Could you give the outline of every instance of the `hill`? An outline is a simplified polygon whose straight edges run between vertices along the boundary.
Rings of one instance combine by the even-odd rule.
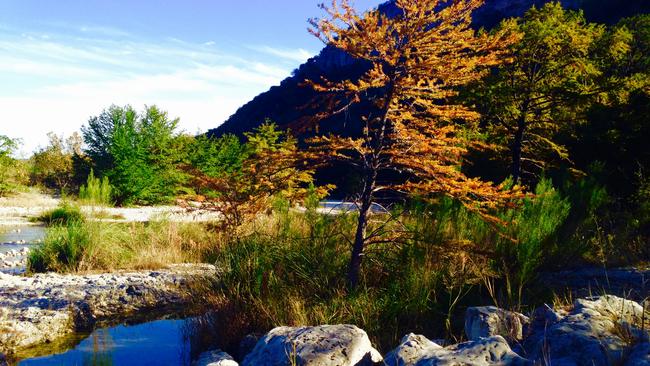
[[[305,108],[316,95],[310,88],[300,85],[306,79],[318,79],[323,76],[331,80],[350,78],[363,72],[364,66],[339,50],[327,46],[321,52],[294,71],[292,75],[284,80],[280,84],[261,94],[240,108],[220,126],[207,132],[211,136],[220,136],[227,133],[240,135],[258,126],[268,117],[282,127],[288,127],[293,122],[316,110]],[[650,0],[629,0],[623,1],[601,0],[561,0],[566,8],[583,9],[588,20],[603,23],[612,24],[624,17],[650,12]],[[474,23],[477,28],[483,27],[490,28],[497,24],[504,18],[520,16],[533,5],[540,6],[549,0],[486,0],[486,4],[474,13]],[[346,113],[321,123],[327,131],[355,133],[355,110],[351,109]],[[390,15],[398,11],[392,0],[379,6],[380,10]]]

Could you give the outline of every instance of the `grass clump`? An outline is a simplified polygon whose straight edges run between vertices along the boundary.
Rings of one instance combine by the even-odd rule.
[[[35,220],[43,223],[48,226],[65,226],[71,223],[80,222],[85,221],[85,218],[81,211],[79,207],[73,205],[67,202],[64,202],[58,207],[52,210],[45,212],[36,218]]]
[[[50,226],[43,243],[29,253],[28,270],[32,272],[42,272],[53,271],[63,273],[88,272],[100,271],[154,269],[177,263],[193,263],[204,262],[212,249],[211,234],[205,225],[192,223],[157,222],[147,223],[108,223],[93,221],[70,221],[65,224]]]
[[[236,315],[229,314],[229,319],[240,317],[248,319],[237,324],[251,322],[266,330],[274,326],[352,323],[367,331],[373,341],[386,351],[406,333],[416,332],[432,338],[446,338],[457,340],[462,338],[462,312],[466,306],[492,303],[514,309],[535,305],[541,301],[526,290],[540,269],[548,265],[547,261],[574,249],[558,246],[560,232],[571,210],[570,202],[546,180],[537,186],[536,195],[523,199],[518,208],[497,213],[508,225],[498,229],[488,224],[458,203],[448,199],[442,199],[435,205],[413,202],[405,209],[396,210],[390,215],[374,215],[367,232],[379,235],[368,247],[362,263],[362,276],[358,290],[349,293],[345,282],[356,218],[355,212],[334,216],[316,213],[316,203],[303,214],[290,210],[288,205],[276,204],[271,214],[262,216],[240,227],[232,239],[221,241],[216,256],[217,266],[223,270],[220,292],[231,308],[240,308]],[[246,328],[241,334],[261,330]]]
[[[69,221],[64,225],[58,225],[54,226],[49,229],[43,243],[36,248],[30,251],[28,258],[28,267],[31,272],[46,272],[50,271],[63,272],[76,272],[81,268],[90,248],[91,244],[90,232],[83,222],[79,221]]]

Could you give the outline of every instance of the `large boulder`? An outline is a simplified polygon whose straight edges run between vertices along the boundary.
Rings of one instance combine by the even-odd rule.
[[[485,306],[483,307],[471,307],[467,309],[465,317],[465,333],[469,340],[477,340],[488,337],[499,335],[509,340],[523,340],[523,328],[530,320],[522,314],[508,311],[492,306]]]
[[[389,366],[453,366],[462,365],[466,366],[515,365],[532,365],[532,363],[513,352],[506,341],[502,336],[494,336],[447,347],[443,347],[419,335],[409,334],[403,338],[399,346],[385,357],[385,363]]]
[[[192,366],[238,366],[238,363],[228,354],[219,350],[215,350],[201,353],[197,360],[192,363]]]
[[[243,366],[272,366],[295,365],[324,366],[355,366],[378,365],[382,363],[382,358],[378,351],[373,348],[366,332],[352,325],[323,325],[311,327],[279,327],[272,330],[260,339],[250,354],[246,356],[242,363]]]
[[[543,323],[534,319],[531,334],[525,341],[524,346],[528,353],[529,358],[537,361],[550,360],[553,365],[583,365],[602,366],[619,365],[624,364],[635,345],[647,339],[647,335],[642,331],[643,307],[635,302],[609,295],[595,298],[577,300],[570,311],[565,315],[556,320]]]
[[[410,333],[402,338],[400,345],[385,356],[384,360],[387,365],[392,366],[403,366],[414,365],[428,354],[431,354],[435,351],[443,349],[442,346],[421,335]]]

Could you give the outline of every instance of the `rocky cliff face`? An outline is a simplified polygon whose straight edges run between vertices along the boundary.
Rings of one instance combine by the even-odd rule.
[[[352,77],[363,70],[363,66],[344,53],[330,47],[325,47],[318,56],[311,59],[294,71],[293,75],[284,80],[281,84],[258,96],[241,108],[220,126],[207,133],[211,135],[218,136],[228,133],[241,134],[258,126],[268,117],[283,128],[310,111],[299,108],[308,104],[314,96],[313,91],[300,85],[307,78],[317,79],[323,76],[332,79]],[[640,0],[613,1],[609,0],[560,0],[565,7],[574,9],[579,8],[584,9],[586,17],[592,21],[614,23],[624,16],[650,12],[650,0]],[[485,4],[474,13],[474,21],[476,27],[492,27],[505,18],[520,16],[533,5],[540,6],[550,0],[486,0]],[[347,114],[328,121],[323,121],[323,125],[327,125],[329,130],[354,129],[354,109]],[[398,11],[392,0],[379,6],[380,10],[390,15]]]

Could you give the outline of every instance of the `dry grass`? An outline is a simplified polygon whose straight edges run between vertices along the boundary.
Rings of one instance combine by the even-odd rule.
[[[99,271],[155,269],[178,263],[195,263],[204,262],[213,249],[214,236],[205,225],[193,223],[158,222],[144,223],[109,223],[94,221],[71,222],[63,226],[57,226],[50,228],[42,245],[30,253],[29,262],[29,269],[33,272],[53,271],[60,272],[92,272]]]

